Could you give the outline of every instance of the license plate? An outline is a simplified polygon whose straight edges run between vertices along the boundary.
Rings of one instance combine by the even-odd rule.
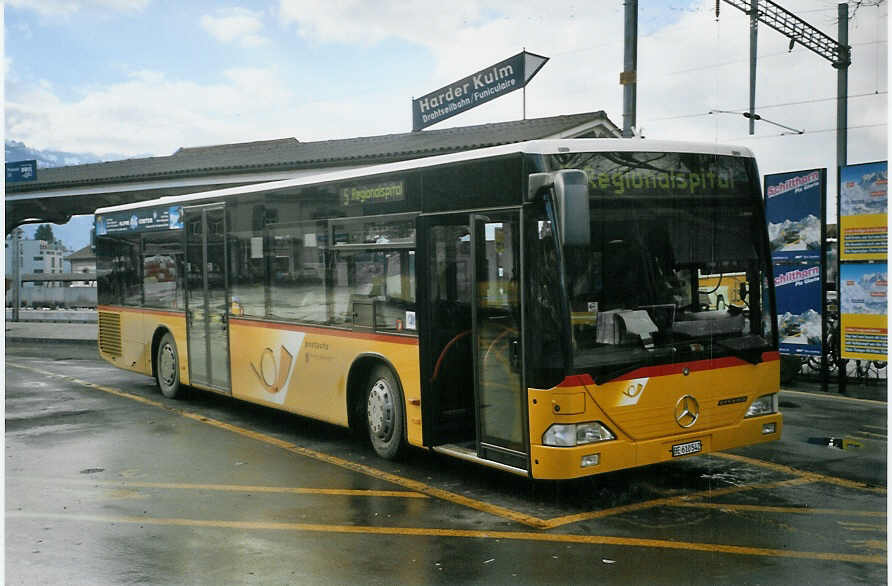
[[[698,440],[694,441],[675,445],[672,446],[672,456],[676,457],[688,455],[700,452],[702,449],[702,442]]]

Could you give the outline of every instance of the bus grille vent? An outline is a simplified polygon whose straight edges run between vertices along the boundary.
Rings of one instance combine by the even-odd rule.
[[[120,314],[100,311],[98,314],[99,348],[103,353],[118,357],[122,355],[121,329],[121,319]]]

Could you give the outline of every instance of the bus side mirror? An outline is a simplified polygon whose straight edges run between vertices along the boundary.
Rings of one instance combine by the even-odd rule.
[[[564,246],[588,246],[591,240],[588,183],[586,174],[582,171],[574,169],[557,171],[553,174],[554,180],[554,190],[558,206],[558,212],[559,228]]]
[[[528,184],[527,201],[531,202],[537,199],[542,193],[544,191],[553,187],[554,183],[554,177],[552,173],[533,173],[529,175]]]

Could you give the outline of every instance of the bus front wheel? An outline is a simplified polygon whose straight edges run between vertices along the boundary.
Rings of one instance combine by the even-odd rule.
[[[176,344],[172,335],[169,332],[164,334],[158,346],[156,358],[156,376],[158,385],[161,392],[164,396],[171,399],[176,398],[180,391],[181,387],[179,372],[179,362]]]
[[[366,387],[366,418],[370,441],[376,453],[383,458],[392,460],[402,455],[405,447],[405,419],[402,395],[395,377],[390,369],[383,365],[379,365],[372,369]]]

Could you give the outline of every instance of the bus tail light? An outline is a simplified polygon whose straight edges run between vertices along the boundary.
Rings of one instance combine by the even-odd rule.
[[[759,416],[776,413],[778,412],[778,397],[776,392],[772,394],[764,395],[757,398],[750,406],[745,416],[746,418]]]
[[[542,440],[544,446],[569,447],[611,440],[615,439],[615,435],[605,426],[600,422],[587,422],[585,423],[561,424],[553,424],[543,435]]]

